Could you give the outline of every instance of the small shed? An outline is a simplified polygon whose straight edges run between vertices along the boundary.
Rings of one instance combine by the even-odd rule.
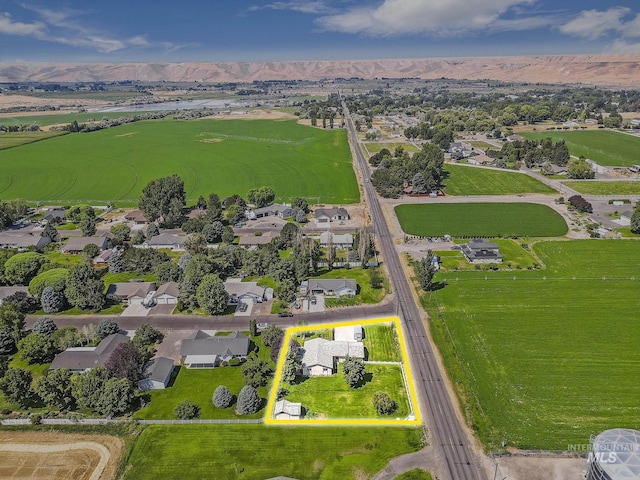
[[[274,410],[274,415],[275,419],[280,420],[300,420],[302,417],[302,407],[301,403],[296,403],[290,402],[286,400],[282,400],[276,402]]]
[[[363,330],[362,326],[358,325],[357,325],[353,327],[354,331],[353,337],[355,341],[360,342],[362,341],[364,336],[363,334]]]

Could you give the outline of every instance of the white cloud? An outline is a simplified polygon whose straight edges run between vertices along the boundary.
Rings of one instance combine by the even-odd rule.
[[[13,21],[10,14],[6,12],[0,14],[0,34],[27,36],[40,34],[46,29],[46,25],[42,22],[26,23]]]
[[[623,19],[631,13],[631,9],[624,7],[613,7],[605,11],[593,10],[587,10],[580,12],[577,17],[562,26],[558,29],[563,33],[588,39],[593,40],[603,37],[613,32],[625,34],[626,31],[635,29],[637,34],[640,29],[640,21],[637,16],[634,21],[626,22]]]
[[[627,42],[623,40],[615,40],[606,50],[607,52],[620,53],[640,53],[640,42]]]
[[[287,10],[310,14],[326,14],[331,12],[334,10],[321,0],[313,0],[309,1],[301,0],[295,1],[278,1],[262,6],[253,6],[248,9],[250,11],[255,11],[267,9],[276,10]]]
[[[552,24],[552,17],[516,18],[507,19],[502,16],[515,7],[534,4],[536,0],[385,0],[377,7],[356,7],[339,14],[323,16],[318,19],[317,23],[327,30],[349,33],[361,33],[373,35],[394,35],[424,33],[432,33],[440,35],[457,35],[469,31],[476,31],[486,29],[493,31],[497,30],[533,28]]]

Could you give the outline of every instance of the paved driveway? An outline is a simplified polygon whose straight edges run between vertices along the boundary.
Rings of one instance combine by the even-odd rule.
[[[130,305],[126,308],[124,310],[121,314],[121,316],[127,316],[144,317],[148,316],[151,310],[147,308],[140,304],[136,305]]]

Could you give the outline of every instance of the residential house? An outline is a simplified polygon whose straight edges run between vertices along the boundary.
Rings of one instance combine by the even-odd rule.
[[[352,325],[339,327],[334,328],[334,334],[333,338],[337,341],[361,342],[364,336],[364,332],[361,325]]]
[[[228,361],[234,358],[245,359],[248,353],[250,344],[249,337],[239,332],[234,332],[227,336],[212,336],[200,330],[198,330],[186,339],[182,341],[181,348],[181,354],[184,358],[183,364],[188,368],[212,368],[224,361]]]
[[[6,298],[14,294],[19,292],[23,292],[29,294],[28,287],[24,286],[2,286],[0,289],[0,306]]]
[[[315,209],[316,224],[326,224],[331,222],[349,220],[349,214],[345,208],[337,207],[331,208],[319,208]]]
[[[228,305],[238,305],[243,302],[246,303],[261,303],[273,299],[274,293],[273,289],[268,287],[260,286],[255,282],[242,282],[240,278],[231,278],[224,282],[224,287],[229,296]]]
[[[178,303],[179,291],[179,284],[176,282],[169,282],[162,285],[154,292],[153,297],[153,303],[157,305],[161,305],[166,304],[174,305]]]
[[[238,245],[245,248],[249,248],[256,247],[260,245],[264,245],[270,243],[275,237],[279,235],[279,232],[270,231],[262,232],[262,235],[249,234],[247,235],[242,235],[239,240]]]
[[[475,238],[477,239],[471,239],[469,243],[460,245],[461,252],[470,263],[476,264],[497,263],[502,263],[503,259],[499,251],[499,247],[496,243],[481,239]]]
[[[112,249],[107,249],[109,250],[105,250],[95,257],[92,262],[95,267],[104,267],[108,266],[108,261],[114,252],[114,250]]]
[[[45,223],[57,223],[55,224],[63,223],[66,219],[66,210],[63,208],[59,208],[55,207],[57,208],[52,208],[48,210],[46,214],[42,220]]]
[[[62,253],[69,254],[77,254],[81,253],[86,245],[93,244],[99,248],[101,252],[107,249],[109,238],[104,236],[91,236],[89,237],[70,237],[66,244],[61,248]]]
[[[164,233],[163,233],[146,240],[142,245],[143,248],[152,248],[159,249],[164,248],[171,249],[175,251],[179,251],[184,250],[185,241],[187,240],[188,236],[184,235],[179,235]]]
[[[301,362],[303,375],[308,376],[330,376],[337,372],[337,364],[343,361],[348,357],[364,359],[365,355],[364,343],[360,342],[338,341],[327,340],[322,338],[315,338],[304,343],[302,359]]]
[[[11,248],[21,250],[33,249],[40,250],[45,246],[51,242],[51,238],[41,236],[40,232],[34,232],[14,231],[10,230],[8,231],[0,232],[0,248],[4,248],[6,249]]]
[[[354,297],[357,293],[357,282],[352,279],[309,279],[302,282],[301,287],[301,294],[304,295],[322,294],[326,296],[339,297],[343,296]]]
[[[132,222],[139,225],[145,224],[147,223],[147,219],[141,210],[137,209],[136,209],[129,212],[124,216],[125,220]]]
[[[343,248],[351,248],[353,245],[353,234],[335,234],[329,231],[322,233],[318,236],[311,237],[316,240],[319,240],[321,247],[328,247],[329,243],[332,242],[334,248],[342,249]]]
[[[286,218],[291,217],[292,209],[290,205],[274,203],[274,204],[264,207],[254,209],[247,212],[245,214],[246,217],[251,220],[272,216],[276,216],[282,218]]]
[[[128,337],[120,333],[116,333],[106,337],[95,347],[80,347],[70,348],[59,354],[55,357],[49,368],[52,369],[68,369],[74,372],[84,372],[99,366],[105,366],[108,359],[113,352],[119,345],[128,341]]]
[[[159,357],[154,359],[145,372],[145,377],[138,382],[139,389],[143,391],[159,389],[165,389],[168,385],[175,365],[173,360],[165,357]]]
[[[276,420],[300,420],[302,417],[302,407],[301,403],[296,403],[285,400],[280,400],[275,403],[273,415]]]
[[[107,290],[106,297],[109,299],[127,303],[127,305],[143,305],[148,306],[152,304],[153,294],[155,294],[156,288],[156,284],[153,282],[141,282],[131,281],[129,282],[120,282],[110,284]]]
[[[567,175],[567,166],[561,166],[554,164],[550,165],[554,175]]]

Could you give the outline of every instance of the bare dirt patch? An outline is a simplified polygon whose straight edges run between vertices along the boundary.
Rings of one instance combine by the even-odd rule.
[[[123,454],[124,446],[121,438],[105,435],[92,435],[66,434],[58,432],[1,431],[0,436],[0,478],[28,478],[38,480],[57,480],[62,479],[89,480],[114,479]]]
[[[506,478],[510,480],[583,480],[585,475],[586,465],[586,459],[580,458],[537,457],[510,456],[512,457],[499,457],[497,460],[499,467],[500,478]],[[493,466],[487,466],[487,472],[493,477],[495,471]]]
[[[269,109],[257,109],[253,110],[248,110],[241,114],[217,115],[208,116],[202,118],[209,119],[224,119],[243,120],[241,119],[250,120],[274,120],[295,119],[299,118],[284,111]]]

